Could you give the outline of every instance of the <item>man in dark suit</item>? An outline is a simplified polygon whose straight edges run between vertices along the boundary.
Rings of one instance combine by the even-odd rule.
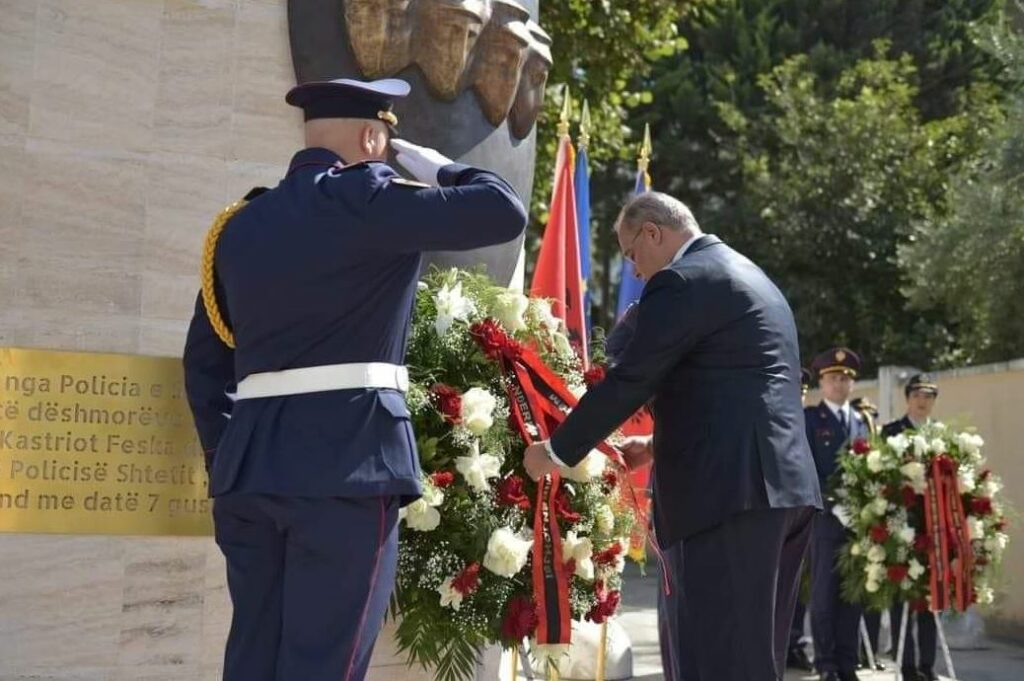
[[[836,555],[847,540],[847,530],[828,505],[830,511],[815,518],[810,554],[812,575],[811,618],[815,655],[814,661],[823,681],[857,681],[858,648],[861,608],[842,599]],[[810,444],[822,489],[826,489],[830,478],[836,470],[838,454],[854,440],[870,436],[869,425],[861,413],[851,407],[849,399],[861,363],[858,355],[847,348],[837,347],[817,355],[811,369],[817,374],[822,399],[819,405],[805,407],[807,439]]]
[[[209,468],[216,539],[226,558],[228,585],[234,607],[224,664],[224,681],[362,681],[396,577],[398,508],[419,497],[421,472],[404,393],[409,384],[404,360],[423,250],[468,250],[512,240],[523,232],[526,212],[514,190],[494,173],[454,163],[437,152],[393,139],[398,160],[417,180],[406,180],[387,164],[393,99],[408,94],[409,84],[399,80],[367,82],[342,80],[299,85],[286,98],[305,112],[307,148],[296,153],[283,180],[217,222],[204,261],[204,293],[198,300],[183,355],[187,393]]]
[[[929,611],[923,611],[908,620],[903,659],[896,662],[901,665],[903,680],[908,681],[938,681],[934,669],[937,645],[937,630],[934,615]],[[939,392],[935,380],[928,374],[916,374],[910,378],[905,387],[907,411],[902,418],[886,424],[881,431],[884,438],[893,437],[902,433],[915,430],[928,423]],[[903,612],[903,602],[895,602],[890,612],[892,627],[892,654],[894,658],[898,655],[898,644]],[[917,628],[916,647],[913,623],[916,618]],[[915,662],[915,647],[919,656]]]
[[[786,645],[797,594],[799,566],[809,541],[812,515],[822,502],[804,432],[800,400],[798,344],[792,313],[782,294],[757,266],[713,236],[704,235],[687,207],[668,195],[652,191],[630,199],[615,225],[620,248],[647,283],[638,306],[635,332],[618,364],[608,372],[606,379],[589,391],[549,441],[530,446],[524,455],[527,470],[535,480],[562,465],[576,465],[601,440],[652,397],[655,426],[653,442],[634,441],[623,449],[631,466],[654,458],[656,465],[654,504],[658,543],[668,548],[680,542],[686,570],[673,576],[683,593],[680,632],[687,654],[681,659],[685,681],[741,681],[782,678]]]

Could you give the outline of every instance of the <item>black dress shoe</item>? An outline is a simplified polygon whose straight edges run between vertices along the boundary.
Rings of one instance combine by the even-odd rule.
[[[819,677],[819,681],[840,681],[840,677],[839,677],[837,672],[830,671],[820,673]]]
[[[937,676],[932,669],[919,669],[918,672],[918,677],[920,681],[939,681]]]
[[[861,681],[857,675],[854,671],[840,671],[837,675],[838,681]]]
[[[787,668],[810,672],[815,669],[802,646],[797,646],[789,649],[787,656],[786,664]]]
[[[914,668],[902,668],[901,673],[902,681],[923,681],[926,677],[921,674]]]

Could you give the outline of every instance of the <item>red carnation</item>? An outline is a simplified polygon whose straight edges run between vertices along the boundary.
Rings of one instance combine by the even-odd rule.
[[[436,383],[431,388],[431,392],[438,410],[442,413],[446,420],[453,424],[457,424],[461,421],[462,403],[461,393],[453,387],[442,383]]]
[[[617,486],[619,481],[617,472],[611,468],[606,468],[602,475],[602,479],[605,485],[610,488],[613,488]]]
[[[470,333],[484,354],[495,361],[506,354],[518,355],[521,350],[521,345],[507,334],[494,319],[488,318],[471,326]]]
[[[454,473],[447,471],[439,471],[434,473],[430,476],[432,484],[436,487],[443,489],[453,484],[455,479]]]
[[[600,365],[595,365],[583,373],[583,377],[587,387],[592,387],[605,379],[606,375],[606,368]]]
[[[596,585],[597,602],[585,616],[586,620],[596,623],[602,623],[615,614],[618,608],[620,601],[620,591],[609,591],[605,590],[603,583],[599,581]]]
[[[855,454],[862,455],[866,454],[871,450],[870,445],[865,438],[856,438],[853,443],[852,448]]]
[[[914,542],[914,550],[919,553],[926,553],[930,545],[930,541],[927,535],[922,533],[916,536]]]
[[[529,597],[519,596],[509,601],[501,626],[501,634],[503,639],[507,641],[519,641],[531,635],[538,625],[539,621],[533,601]]]
[[[881,523],[870,528],[870,536],[872,540],[877,543],[883,543],[890,537],[887,527]]]
[[[474,562],[465,567],[452,581],[451,586],[455,590],[464,596],[472,593],[479,587],[479,579],[480,563]]]
[[[928,610],[928,602],[926,598],[920,598],[914,600],[910,602],[910,610],[916,613],[924,612]]]
[[[914,489],[909,486],[904,486],[901,488],[902,502],[906,508],[913,508],[917,503],[917,495]]]
[[[520,476],[513,474],[508,477],[503,479],[498,483],[497,492],[497,501],[499,505],[506,506],[516,506],[525,509],[530,509],[530,502],[524,490],[524,481]]]
[[[563,519],[571,523],[577,522],[581,519],[581,515],[572,509],[568,495],[564,486],[560,486],[555,499],[555,509],[556,517]]]
[[[616,542],[606,549],[593,555],[593,561],[595,565],[600,566],[612,565],[616,562],[618,557],[623,553],[623,548],[620,542]]]
[[[992,498],[984,497],[976,497],[971,499],[970,506],[973,514],[979,516],[986,516],[993,513]]]
[[[888,572],[888,577],[891,582],[899,584],[905,579],[908,573],[908,566],[904,565],[893,565],[888,567],[887,574]]]

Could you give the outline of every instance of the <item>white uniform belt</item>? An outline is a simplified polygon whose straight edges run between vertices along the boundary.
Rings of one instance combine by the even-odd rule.
[[[352,363],[307,367],[271,372],[251,374],[237,384],[237,399],[241,400],[353,389],[393,389],[406,392],[408,388],[408,373],[406,367],[380,362]]]

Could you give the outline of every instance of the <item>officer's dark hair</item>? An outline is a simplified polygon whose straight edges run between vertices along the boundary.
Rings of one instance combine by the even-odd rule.
[[[631,233],[635,231],[645,222],[650,222],[661,227],[681,232],[686,230],[699,234],[700,227],[689,208],[682,202],[665,193],[650,191],[631,198],[624,206],[618,218],[620,229],[625,228]]]

